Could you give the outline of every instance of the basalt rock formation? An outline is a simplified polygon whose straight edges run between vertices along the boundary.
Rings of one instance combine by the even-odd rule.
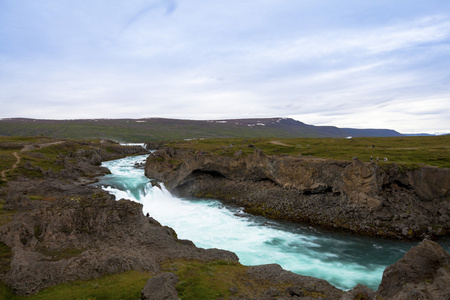
[[[87,190],[78,190],[76,194],[67,194],[52,200],[45,200],[36,205],[27,204],[30,200],[23,197],[16,199],[9,199],[8,203],[17,203],[10,208],[17,208],[18,202],[23,207],[29,206],[31,210],[24,210],[15,216],[13,220],[0,229],[2,242],[11,247],[14,254],[12,258],[9,272],[3,276],[5,280],[18,294],[29,294],[34,293],[45,287],[68,281],[95,278],[103,275],[118,273],[131,270],[159,272],[161,261],[171,258],[210,259],[228,259],[237,261],[237,257],[232,253],[219,250],[206,250],[197,248],[191,243],[177,239],[175,232],[168,227],[164,227],[144,216],[142,212],[142,205],[126,200],[117,201],[104,192]]]
[[[351,161],[343,161],[287,156],[268,156],[256,149],[254,153],[245,157],[238,151],[233,157],[213,155],[206,153],[195,153],[191,150],[164,148],[155,152],[147,159],[145,172],[147,177],[163,182],[171,192],[182,196],[209,197],[231,202],[244,207],[248,212],[265,216],[355,232],[356,233],[403,239],[415,239],[447,235],[450,231],[450,170],[424,166],[413,170],[406,170],[395,164],[380,166],[376,163],[365,163],[355,159]]]
[[[377,292],[384,299],[450,299],[450,256],[444,249],[434,242],[430,241],[425,241],[413,248],[409,251],[398,261],[385,269],[381,283]]]
[[[131,152],[138,153],[139,149],[135,151],[129,148],[114,153],[103,149],[84,150],[59,156],[57,163],[65,167],[59,172],[47,171],[37,168],[30,163],[28,167],[42,173],[42,177],[35,178],[21,177],[11,180],[0,188],[0,200],[3,204],[0,231],[0,246],[2,253],[0,260],[0,280],[8,284],[16,294],[26,295],[36,293],[43,288],[64,282],[95,278],[105,275],[131,270],[149,271],[152,275],[142,294],[142,299],[177,299],[177,277],[161,268],[164,261],[180,259],[202,261],[213,261],[217,260],[238,263],[238,258],[234,253],[222,250],[197,248],[191,241],[180,240],[172,229],[161,225],[151,217],[144,216],[141,204],[124,199],[118,200],[104,191],[88,184],[96,180],[92,177],[109,172],[98,165],[101,160]],[[252,289],[251,294],[242,293],[230,283],[229,289],[233,292],[233,299],[312,299],[317,296],[323,299],[372,299],[380,295],[385,299],[400,299],[404,295],[425,295],[432,299],[447,299],[449,294],[448,274],[449,266],[449,255],[433,242],[427,241],[407,253],[404,258],[386,270],[379,292],[375,292],[363,286],[358,286],[348,292],[341,291],[324,280],[299,275],[283,270],[278,264],[248,267],[240,279],[250,286],[265,285],[264,290]],[[173,170],[181,166],[173,165],[165,174],[170,177]],[[5,255],[5,248],[10,249],[10,255]],[[206,176],[218,177],[212,172]],[[253,157],[255,164],[259,158]]]

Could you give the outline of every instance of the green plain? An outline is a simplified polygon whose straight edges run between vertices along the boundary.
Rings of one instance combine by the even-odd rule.
[[[3,283],[0,283],[0,299],[21,300],[45,300],[49,299],[68,300],[103,300],[116,299],[131,300],[140,299],[140,293],[151,275],[147,272],[130,271],[122,273],[104,276],[97,279],[85,281],[77,281],[69,283],[65,283],[61,284],[41,290],[38,294],[29,296],[21,296],[14,294],[10,288]]]
[[[258,148],[268,155],[289,155],[340,160],[351,160],[356,157],[362,161],[369,162],[371,155],[374,162],[379,157],[380,164],[385,164],[384,160],[385,156],[389,163],[396,163],[409,168],[415,168],[421,165],[434,166],[444,168],[450,168],[450,135],[440,136],[396,137],[373,137],[348,139],[344,138],[291,138],[281,139],[277,138],[229,139],[202,139],[196,140],[167,142],[167,146],[178,148],[185,148],[214,154],[231,156],[240,151],[245,155],[252,153]]]

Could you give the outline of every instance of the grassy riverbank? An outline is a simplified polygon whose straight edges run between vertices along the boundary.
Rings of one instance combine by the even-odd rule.
[[[55,286],[44,289],[35,295],[29,296],[23,296],[15,295],[9,287],[0,282],[0,299],[21,300],[67,299],[94,299],[98,300],[105,299],[140,299],[140,293],[142,289],[151,275],[146,272],[130,271],[128,272],[105,276],[97,279],[84,281],[77,281],[69,283],[60,284]]]
[[[177,148],[185,148],[220,155],[227,155],[231,156],[240,150],[244,155],[251,153],[257,148],[269,155],[293,155],[297,156],[322,158],[326,159],[347,160],[357,157],[362,161],[369,162],[371,155],[374,161],[379,157],[380,163],[384,163],[384,157],[388,158],[388,163],[397,163],[408,168],[414,168],[422,164],[450,169],[450,135],[445,136],[409,137],[365,137],[348,139],[344,138],[288,138],[284,139],[270,138],[240,139],[204,139],[185,141],[173,141],[165,145]]]
[[[249,277],[248,272],[249,267],[237,263],[226,261],[218,261],[204,262],[196,260],[172,260],[163,263],[163,271],[176,273],[179,281],[176,287],[180,299],[185,300],[194,299],[198,300],[217,299],[228,299],[238,294],[250,297],[263,296],[263,292],[275,286],[278,291],[284,292],[291,284],[281,282],[275,283],[264,280],[256,280]],[[141,291],[152,276],[149,272],[128,271],[123,273],[105,276],[97,279],[64,283],[41,290],[38,294],[27,296],[15,295],[8,286],[0,282],[0,299],[21,300],[33,300],[56,299],[64,300],[81,299],[85,300],[89,299],[104,300],[116,299],[129,300],[140,299]],[[306,296],[320,299],[326,296],[320,293],[303,289],[302,293]]]
[[[102,149],[107,153],[114,153],[120,145],[112,141],[96,140],[76,140],[58,139],[47,137],[0,137],[0,186],[9,180],[14,179],[20,176],[33,177],[42,177],[43,175],[39,168],[45,171],[51,170],[55,172],[59,171],[64,167],[62,162],[57,160],[61,155],[68,156],[73,155],[80,151],[89,151],[95,149]]]

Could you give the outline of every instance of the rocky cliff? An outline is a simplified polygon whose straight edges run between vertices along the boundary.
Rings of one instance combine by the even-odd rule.
[[[74,151],[59,155],[54,164],[63,168],[58,171],[47,170],[33,164],[31,160],[23,166],[25,174],[31,170],[38,177],[19,176],[0,186],[1,220],[0,233],[0,280],[10,286],[16,294],[26,295],[36,293],[42,289],[59,283],[96,278],[108,274],[119,273],[129,270],[141,270],[150,272],[150,278],[142,293],[142,299],[178,299],[180,285],[195,284],[197,277],[192,280],[188,276],[197,276],[192,268],[180,280],[175,274],[184,263],[196,262],[208,276],[214,280],[214,273],[220,265],[226,266],[226,277],[215,278],[232,299],[381,299],[448,299],[450,295],[449,273],[449,254],[434,242],[427,241],[412,249],[397,263],[386,269],[379,291],[375,292],[363,286],[356,286],[352,291],[344,292],[334,287],[324,280],[299,275],[283,270],[278,264],[248,267],[239,265],[237,256],[231,252],[215,249],[198,249],[192,242],[178,239],[175,232],[169,227],[161,226],[156,220],[144,215],[140,204],[123,199],[119,200],[103,191],[87,184],[95,180],[94,176],[105,174],[108,170],[99,166],[100,161],[140,152],[140,148],[108,149],[101,148],[77,149],[69,145]],[[242,162],[238,162],[235,167],[243,172],[237,177],[225,178],[240,173],[224,169],[195,170],[184,177],[179,173],[180,182],[170,187],[184,187],[187,191],[194,179],[206,178],[205,185],[214,178],[236,182],[244,177],[248,171],[242,169]],[[265,177],[265,164],[276,158],[269,158],[257,152],[254,156],[243,159],[252,167],[252,182],[262,182],[265,187],[278,186],[272,177]],[[167,179],[175,178],[176,170],[182,170],[180,156],[164,151],[151,158],[156,160],[161,168],[158,174]],[[338,194],[326,186],[315,185],[304,180],[305,195]],[[207,162],[207,158],[186,156],[186,161],[194,165],[196,160]],[[336,168],[350,165],[336,162]],[[239,270],[235,273],[230,273],[233,267]],[[202,262],[216,262],[212,266]],[[32,153],[26,153],[26,157],[32,157]],[[330,183],[336,179],[329,176]],[[235,278],[229,274],[238,274]],[[295,179],[290,185],[295,186]],[[168,162],[170,166],[163,166]]]
[[[341,161],[288,156],[268,156],[256,149],[252,155],[244,156],[238,151],[233,157],[213,155],[181,149],[165,148],[155,152],[147,159],[145,171],[147,177],[162,181],[171,192],[183,196],[208,197],[215,198],[241,205],[249,212],[286,220],[351,231],[357,233],[405,239],[417,239],[428,237],[447,235],[450,231],[450,169],[435,168],[423,166],[409,171],[393,163],[381,166],[376,163],[365,163],[356,159],[352,161]]]
[[[46,287],[67,281],[91,279],[110,274],[119,273],[131,270],[159,272],[161,261],[178,258],[211,260],[218,259],[238,260],[235,254],[219,250],[206,250],[197,248],[190,242],[177,239],[175,232],[170,228],[162,226],[157,222],[143,215],[141,204],[125,200],[117,201],[106,193],[88,188],[79,188],[72,191],[40,201],[33,201],[23,196],[8,198],[9,209],[20,210],[10,222],[0,228],[1,241],[11,248],[13,253],[9,271],[1,277],[17,294],[33,294]]]
[[[46,287],[69,281],[90,279],[131,270],[155,272],[160,272],[162,260],[182,258],[187,259],[210,260],[220,259],[238,262],[236,254],[226,251],[213,249],[207,250],[198,248],[191,242],[178,239],[175,232],[171,228],[162,226],[155,220],[142,214],[142,205],[128,200],[120,200],[89,184],[96,181],[95,177],[108,173],[109,170],[100,166],[102,160],[122,157],[126,155],[147,153],[142,147],[123,147],[114,143],[106,142],[101,146],[68,142],[68,152],[59,154],[53,165],[62,167],[59,171],[46,170],[33,164],[33,160],[27,160],[21,167],[25,174],[31,170],[33,177],[22,175],[10,180],[0,187],[0,222],[0,281],[6,283],[16,294],[23,295],[34,294]],[[41,145],[28,147],[20,154],[26,157],[38,156],[31,150],[39,149]]]

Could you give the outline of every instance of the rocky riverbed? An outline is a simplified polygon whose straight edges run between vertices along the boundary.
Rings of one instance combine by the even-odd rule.
[[[142,299],[178,299],[176,260],[192,260],[200,262],[217,261],[238,264],[238,258],[234,253],[216,249],[205,250],[196,247],[192,242],[178,239],[175,232],[170,228],[160,225],[158,221],[144,215],[140,204],[123,199],[118,201],[104,191],[89,185],[98,175],[105,174],[108,170],[99,166],[100,161],[141,152],[139,148],[122,148],[114,145],[115,150],[94,147],[79,149],[60,155],[55,163],[64,167],[57,171],[45,170],[33,164],[32,160],[23,167],[41,175],[33,177],[23,175],[10,179],[0,187],[0,200],[3,204],[0,237],[2,249],[0,279],[20,295],[34,294],[46,287],[65,282],[95,278],[110,274],[133,270],[149,271],[152,275],[142,293]],[[448,299],[450,295],[450,255],[433,241],[425,241],[407,253],[403,259],[386,269],[379,290],[373,291],[363,286],[358,286],[347,292],[339,290],[323,280],[298,275],[284,270],[277,265],[243,267],[238,282],[245,282],[245,289],[241,289],[234,279],[221,282],[229,291],[230,299],[375,299],[380,296],[384,299]],[[180,165],[165,169],[168,177]],[[169,271],[164,265],[168,261],[176,261]],[[203,171],[202,176],[221,177]],[[265,184],[274,184],[267,180]]]

